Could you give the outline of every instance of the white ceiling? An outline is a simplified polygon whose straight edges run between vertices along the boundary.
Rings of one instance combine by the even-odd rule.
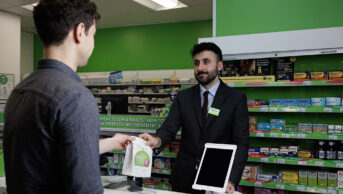
[[[97,28],[107,28],[127,26],[140,25],[164,23],[182,22],[187,21],[205,20],[212,19],[212,0],[179,0],[189,7],[184,8],[162,11],[154,11],[139,4],[131,0],[93,0],[96,4],[101,15],[101,20],[97,24]],[[21,16],[21,26],[23,31],[30,32],[35,32],[34,25],[32,18],[32,12],[20,7],[23,5],[34,3],[34,0],[0,0],[0,10],[16,14]]]

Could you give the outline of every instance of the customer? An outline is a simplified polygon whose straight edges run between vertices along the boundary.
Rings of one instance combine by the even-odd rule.
[[[96,30],[95,23],[100,17],[96,10],[96,5],[88,0],[40,0],[38,6],[34,8],[33,15],[38,34],[44,45],[44,58],[38,62],[37,70],[15,87],[8,100],[5,110],[4,135],[4,147],[5,167],[7,190],[9,194],[102,194],[103,190],[100,177],[99,160],[99,154],[113,149],[122,149],[134,139],[126,135],[118,134],[111,138],[101,140],[99,145],[99,129],[100,125],[98,108],[90,91],[82,85],[79,77],[76,73],[77,68],[86,65],[94,47],[94,37]]]
[[[191,53],[193,58],[194,66],[194,74],[199,84],[191,88],[179,92],[172,106],[169,114],[162,126],[157,130],[155,138],[148,134],[141,134],[140,137],[146,140],[151,147],[160,150],[174,138],[181,126],[182,129],[180,149],[172,172],[171,179],[173,190],[177,191],[193,193],[202,192],[192,190],[192,185],[194,181],[196,173],[204,148],[204,143],[210,143],[233,144],[237,145],[236,157],[234,162],[226,191],[230,193],[234,192],[234,187],[239,184],[244,167],[247,159],[249,144],[248,117],[247,99],[246,95],[227,86],[219,79],[218,72],[223,69],[222,53],[219,47],[212,43],[201,43],[194,46]],[[219,114],[209,114],[216,111]]]

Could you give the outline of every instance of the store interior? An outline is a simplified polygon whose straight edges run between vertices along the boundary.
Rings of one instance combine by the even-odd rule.
[[[118,132],[135,135],[146,132],[153,134],[164,121],[178,92],[198,84],[194,78],[193,61],[190,52],[193,45],[199,42],[214,42],[220,46],[223,52],[224,68],[219,75],[226,84],[246,94],[248,99],[250,142],[249,157],[238,190],[242,193],[272,194],[297,193],[343,193],[343,11],[343,1],[299,0],[278,1],[268,0],[254,1],[228,0],[179,0],[188,7],[157,11],[143,6],[132,0],[118,0],[114,1],[94,0],[102,17],[98,23],[95,38],[95,47],[86,67],[78,68],[77,72],[85,86],[93,93],[99,108],[101,124],[101,138],[113,135]],[[31,11],[21,6],[33,4],[35,0],[0,0],[0,76],[6,77],[6,83],[0,78],[0,130],[3,131],[4,120],[3,113],[10,91],[22,80],[34,71],[43,55],[43,46],[34,28]],[[143,187],[161,190],[171,190],[169,179],[180,144],[180,131],[175,139],[159,155],[153,157],[152,177],[143,179]],[[99,167],[103,176],[121,175],[125,151],[113,151],[102,156],[104,162]],[[4,172],[3,155],[1,151],[0,160],[0,176],[5,176]]]

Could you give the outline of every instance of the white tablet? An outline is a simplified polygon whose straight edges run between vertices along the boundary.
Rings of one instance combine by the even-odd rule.
[[[230,174],[231,170],[234,160],[237,147],[236,145],[226,144],[222,144],[206,143],[205,147],[199,167],[196,176],[194,183],[192,186],[193,189],[200,190],[212,191],[217,192],[225,192]]]

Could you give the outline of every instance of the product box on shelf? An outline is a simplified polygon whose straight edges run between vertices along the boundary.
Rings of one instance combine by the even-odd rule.
[[[270,148],[270,156],[278,156],[279,155],[280,149],[278,148]]]
[[[308,171],[308,185],[313,186],[317,186],[318,182],[317,184],[318,175],[317,171]]]
[[[270,131],[271,126],[270,123],[257,123],[257,129],[259,130],[266,131]]]
[[[244,76],[228,77],[221,77],[221,80],[226,83],[231,82],[274,82],[275,80],[275,76],[273,75],[269,75],[271,76]]]
[[[339,97],[326,97],[326,106],[337,106],[341,105],[341,98]]]
[[[313,124],[313,132],[326,133],[328,132],[328,124]]]
[[[248,152],[248,156],[250,157],[254,157],[254,155],[260,155],[260,148],[249,148]]]
[[[280,124],[271,123],[270,126],[270,130],[273,131],[283,131],[283,126],[284,125]]]
[[[342,126],[340,125],[335,125],[335,133],[342,133]]]
[[[257,176],[257,180],[269,182],[272,182],[277,181],[277,174],[269,173],[261,173],[263,174],[258,174]]]
[[[289,152],[288,147],[287,145],[282,145],[284,146],[280,146],[279,151],[279,156],[284,157],[288,157]]]
[[[320,186],[327,187],[328,179],[328,172],[326,171],[318,171],[318,186]]]
[[[343,70],[339,70],[335,71],[329,71],[329,79],[332,80],[343,80]]]
[[[337,187],[337,172],[328,172],[328,187]]]
[[[310,72],[308,71],[305,71],[301,72],[295,72],[294,75],[294,81],[310,81],[311,79]]]
[[[269,156],[270,154],[270,148],[266,147],[262,147],[261,149],[260,147],[260,154],[259,152],[260,155]]]
[[[285,125],[286,123],[285,119],[270,119],[270,123],[273,124],[278,124]]]
[[[269,59],[256,59],[255,64],[255,75],[271,75],[271,60]]]
[[[260,172],[260,166],[258,165],[246,165],[243,171],[242,178],[243,179],[255,179],[257,178],[257,174],[261,173]]]
[[[288,149],[288,157],[297,157],[298,156],[298,152],[299,148],[298,146],[289,146]]]
[[[311,80],[328,80],[328,72],[326,71],[311,71]]]
[[[298,132],[298,125],[292,124],[286,124],[288,125],[284,125],[284,130],[283,128],[284,132],[290,133],[294,133]]]
[[[276,105],[283,106],[284,104],[284,99],[270,99],[269,101],[269,105]]]
[[[298,105],[301,106],[311,106],[311,99],[298,99]]]
[[[299,178],[298,171],[290,170],[280,170],[278,178],[278,182],[283,183],[291,183],[298,184],[299,182]]]
[[[298,157],[301,158],[314,158],[315,156],[315,151],[312,149],[299,149],[298,153]]]
[[[289,59],[291,58],[278,58],[276,62],[276,80],[279,81],[293,81],[294,66],[294,62]]]
[[[299,170],[299,184],[307,185],[308,183],[308,171],[304,170]]]
[[[312,133],[312,129],[313,125],[309,123],[298,123],[298,132],[305,133]]]
[[[343,188],[343,171],[337,171],[337,187],[339,188]]]
[[[284,99],[284,106],[297,106],[298,104],[298,99]]]
[[[311,106],[325,106],[325,98],[311,98]]]

